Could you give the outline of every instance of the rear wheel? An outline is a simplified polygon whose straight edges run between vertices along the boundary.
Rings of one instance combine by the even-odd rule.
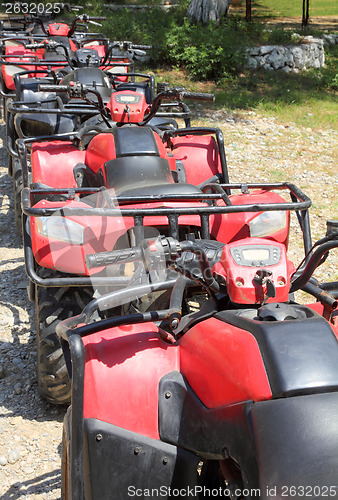
[[[55,288],[49,288],[37,287],[35,296],[36,306],[36,321],[38,384],[40,392],[47,401],[57,404],[69,404],[71,395],[71,387],[67,369],[60,341],[56,333],[56,327],[59,322],[72,316],[78,315],[92,298],[92,290],[89,288],[77,288],[73,287]]]

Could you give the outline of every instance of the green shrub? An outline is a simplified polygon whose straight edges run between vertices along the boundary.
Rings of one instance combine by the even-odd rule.
[[[294,43],[298,41],[293,32],[282,28],[266,29],[266,25],[257,21],[248,23],[242,18],[230,16],[219,24],[215,23],[192,25],[186,16],[189,0],[181,0],[179,7],[168,11],[164,11],[157,8],[142,10],[125,9],[113,11],[104,10],[102,1],[97,2],[93,5],[94,15],[107,15],[107,21],[103,21],[102,32],[112,40],[130,40],[136,43],[152,45],[151,58],[148,67],[158,68],[167,66],[186,69],[194,80],[212,80],[216,82],[220,82],[233,79],[243,68],[245,60],[245,49],[255,44],[285,44]],[[328,67],[320,71],[314,70],[314,86],[324,85],[327,89],[336,89],[338,79],[335,67],[337,56],[332,49],[332,56],[327,58]]]
[[[244,50],[258,31],[256,25],[230,18],[221,24],[213,23],[206,25],[193,25],[184,16],[187,9],[182,7],[169,12],[164,12],[158,9],[150,9],[135,12],[131,9],[119,10],[108,14],[108,19],[103,24],[103,32],[112,40],[131,40],[137,43],[153,45],[150,64],[156,67],[160,65],[168,65],[187,69],[193,78],[203,80],[209,79],[217,81],[228,74],[234,74],[244,61]]]
[[[167,62],[177,66],[182,66],[186,68],[195,79],[203,79],[218,80],[228,74],[234,74],[238,68],[243,64],[245,47],[249,41],[245,33],[241,32],[238,22],[231,20],[222,24],[210,23],[207,25],[192,25],[186,18],[181,26],[173,26],[167,36],[167,45],[168,49]]]

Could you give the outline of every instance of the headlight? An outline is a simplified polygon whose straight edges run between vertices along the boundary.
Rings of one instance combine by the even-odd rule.
[[[53,216],[49,217],[40,217],[36,218],[36,225],[37,231],[40,235],[57,240],[77,245],[82,245],[84,242],[84,233],[85,227],[73,221],[60,216]]]
[[[262,237],[270,235],[285,228],[286,227],[287,219],[286,211],[270,211],[268,212],[264,212],[259,215],[250,221],[249,225],[250,229],[250,237]]]

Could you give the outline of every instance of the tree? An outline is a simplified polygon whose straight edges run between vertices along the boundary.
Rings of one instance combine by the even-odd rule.
[[[246,0],[246,21],[251,21],[251,0]]]
[[[309,0],[303,0],[303,11],[302,22],[302,26],[305,27],[308,25],[309,19]]]
[[[187,15],[191,21],[196,22],[201,22],[205,24],[209,21],[219,21],[223,15],[227,15],[231,0],[191,0],[187,13]]]

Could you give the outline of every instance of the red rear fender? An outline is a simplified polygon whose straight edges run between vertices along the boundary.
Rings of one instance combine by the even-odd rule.
[[[77,187],[73,173],[74,167],[79,163],[83,163],[85,159],[85,152],[81,151],[70,143],[64,142],[56,141],[54,142],[34,143],[32,149],[32,182],[41,183],[56,188],[60,188]]]
[[[95,42],[93,43],[84,44],[83,47],[83,48],[92,49],[96,51],[97,51],[98,55],[102,58],[105,56],[106,52],[106,50],[105,45],[101,44],[100,45],[97,41],[96,43]],[[123,62],[122,60],[121,62]]]
[[[173,147],[172,151],[174,158],[183,162],[188,183],[197,185],[218,173],[221,173],[221,167],[216,140],[211,136],[187,136],[183,137],[176,137],[172,139]]]

